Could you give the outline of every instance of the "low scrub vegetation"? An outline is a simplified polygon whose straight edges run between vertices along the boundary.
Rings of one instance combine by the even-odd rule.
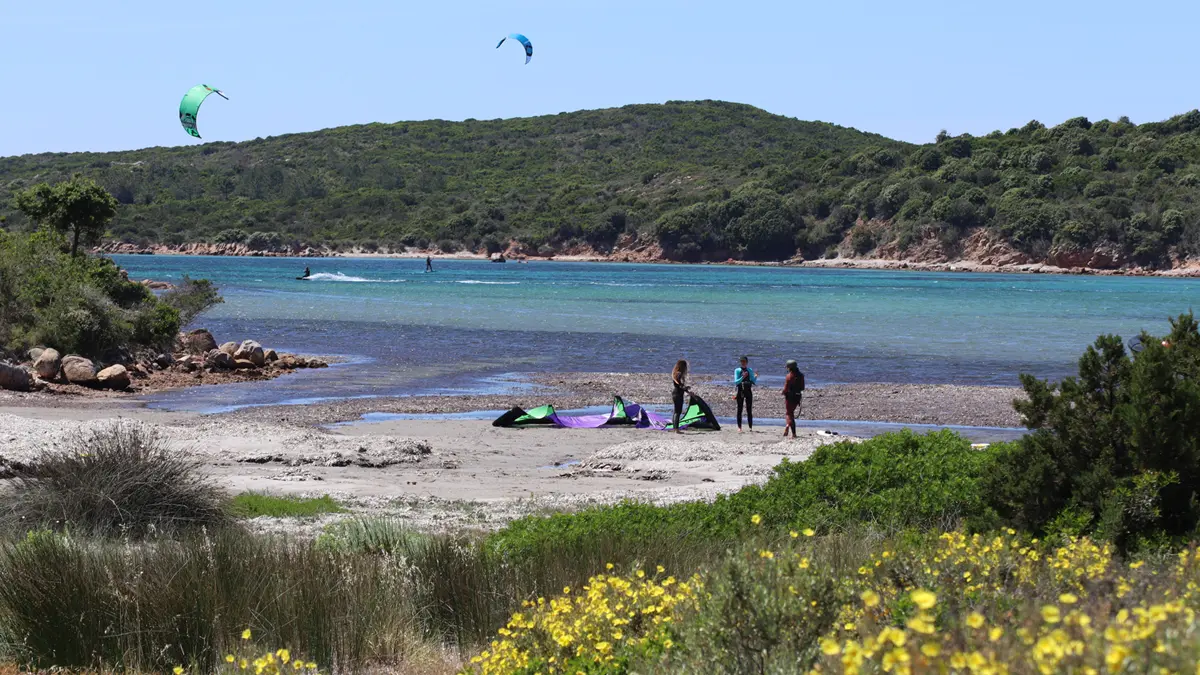
[[[562,547],[618,540],[648,551],[698,545],[719,547],[740,540],[751,526],[751,515],[775,531],[809,530],[823,533],[868,528],[885,534],[911,529],[940,529],[968,523],[980,528],[993,525],[995,518],[979,486],[991,454],[972,449],[968,440],[948,431],[919,435],[906,431],[855,443],[847,441],[818,448],[805,462],[782,462],[763,486],[749,486],[733,494],[720,496],[712,503],[690,502],[661,507],[635,502],[592,508],[573,513],[521,518],[489,538],[489,545],[499,553],[518,560]]]
[[[16,475],[7,488],[0,488],[0,523],[9,529],[26,530],[50,529],[97,535],[138,537],[205,527],[219,527],[228,523],[224,495],[200,470],[199,462],[180,450],[169,445],[148,428],[131,423],[116,423],[110,427],[79,436],[65,448],[45,451]]]

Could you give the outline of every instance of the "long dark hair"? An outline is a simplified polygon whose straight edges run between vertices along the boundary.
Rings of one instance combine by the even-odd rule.
[[[675,365],[671,375],[674,382],[682,383],[688,372],[688,362],[681,358]]]

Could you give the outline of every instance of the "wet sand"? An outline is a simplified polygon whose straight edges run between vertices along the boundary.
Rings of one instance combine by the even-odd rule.
[[[300,405],[251,407],[227,414],[231,418],[311,426],[358,420],[366,413],[443,414],[507,410],[514,406],[529,408],[549,403],[564,411],[611,404],[614,393],[636,403],[670,405],[669,381],[665,375],[617,373],[567,373],[534,375],[526,381],[533,385],[511,394],[496,395],[412,396],[365,398]],[[1020,427],[1020,417],[1012,408],[1013,399],[1024,396],[1021,388],[953,385],[851,384],[808,389],[804,396],[801,417],[808,420],[834,420],[987,427]],[[733,417],[736,412],[732,386],[710,376],[695,377],[693,389],[709,403],[718,417]],[[783,418],[782,395],[775,388],[759,387],[755,399],[755,414],[758,419]]]

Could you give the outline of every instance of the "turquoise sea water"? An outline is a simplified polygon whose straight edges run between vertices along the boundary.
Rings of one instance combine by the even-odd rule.
[[[495,264],[484,261],[435,261],[435,272],[425,274],[423,259],[304,259],[165,256],[113,256],[135,279],[178,280],[183,274],[214,280],[227,300],[200,320],[220,341],[253,338],[278,349],[346,357],[345,366],[251,386],[205,387],[167,396],[168,403],[185,408],[205,397],[236,404],[433,392],[486,392],[502,387],[508,374],[535,371],[668,372],[677,358],[688,358],[697,373],[731,373],[738,353],[752,353],[756,367],[771,382],[787,358],[797,358],[811,382],[927,382],[1014,385],[1020,371],[1055,378],[1071,373],[1081,350],[1100,333],[1166,332],[1168,318],[1199,304],[1200,280],[1145,278],[902,272],[721,266],[643,265],[544,262]],[[294,279],[311,266],[313,280]]]

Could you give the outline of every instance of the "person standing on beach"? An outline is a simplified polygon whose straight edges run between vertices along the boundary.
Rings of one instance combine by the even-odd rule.
[[[679,426],[684,404],[684,394],[690,391],[690,387],[687,384],[688,362],[681,359],[676,364],[672,373],[672,379],[673,387],[672,392],[673,410],[673,428],[675,433],[681,433]]]
[[[432,260],[431,256],[427,256],[426,261],[426,265],[425,272],[433,272],[432,264]]]
[[[801,405],[802,393],[805,388],[804,376],[795,360],[788,360],[786,364],[787,372],[782,393],[785,399],[786,411],[786,422],[784,435],[786,439],[789,428],[794,439],[796,436],[796,425],[795,416]]]
[[[743,355],[740,359],[740,367],[735,369],[734,380],[736,391],[735,397],[737,404],[737,421],[738,431],[742,432],[742,420],[743,406],[744,404],[748,429],[753,430],[752,406],[753,398],[752,388],[757,382],[756,374],[748,365],[748,357]]]

